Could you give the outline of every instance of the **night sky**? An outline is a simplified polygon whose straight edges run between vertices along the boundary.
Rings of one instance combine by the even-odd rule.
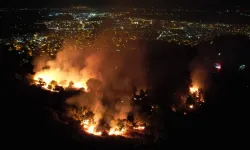
[[[40,7],[38,8],[45,7],[62,7],[74,5],[80,5],[95,6],[99,7],[100,6],[126,6],[145,7],[154,6],[158,7],[169,8],[175,8],[178,6],[190,8],[234,8],[237,6],[242,6],[246,8],[250,7],[247,3],[247,0],[32,0],[34,1],[28,0],[1,0],[1,7]]]

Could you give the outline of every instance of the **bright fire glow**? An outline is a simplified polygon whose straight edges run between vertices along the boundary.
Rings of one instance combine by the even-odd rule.
[[[95,129],[95,125],[92,125],[88,127],[87,131],[88,133],[100,136],[102,133],[100,132],[96,132]]]
[[[82,121],[81,125],[83,125],[84,131],[85,131],[90,134],[96,135],[97,136],[101,136],[102,134],[102,132],[98,131],[96,131],[96,126],[93,122],[93,124],[90,124],[89,120],[85,120],[83,121]],[[121,136],[125,134],[127,130],[124,128],[120,130],[118,130],[118,127],[113,127],[108,131],[108,135],[121,135]],[[141,127],[140,130],[143,130],[144,128],[142,129]]]
[[[111,128],[108,134],[111,135],[123,135],[124,134],[126,130],[124,129],[123,129],[120,131],[114,128]]]
[[[189,89],[191,94],[192,94],[196,93],[196,97],[199,97],[199,88],[196,86],[191,87]]]
[[[193,86],[195,87],[190,87],[189,89],[191,94],[196,93],[194,92],[198,92],[198,87]]]
[[[131,106],[130,102],[127,105],[126,100],[130,101],[132,96],[127,94],[129,90],[130,78],[126,77],[126,79],[124,82],[121,77],[116,75],[113,70],[105,69],[110,68],[111,64],[116,64],[116,61],[113,61],[103,64],[104,60],[106,60],[106,57],[110,59],[108,55],[104,54],[103,52],[90,54],[86,51],[86,55],[79,51],[75,52],[67,50],[67,46],[64,45],[65,49],[61,50],[56,56],[56,60],[49,60],[44,63],[44,60],[39,58],[36,63],[37,63],[34,70],[36,72],[34,76],[32,76],[33,80],[31,84],[34,84],[45,89],[50,91],[55,92],[61,91],[61,89],[81,89],[90,90],[83,92],[79,92],[80,94],[76,96],[71,97],[66,100],[69,105],[72,105],[78,107],[76,109],[85,107],[85,105],[90,113],[91,111],[90,115],[85,115],[85,110],[75,111],[75,108],[69,109],[69,117],[77,121],[81,121],[82,130],[83,130],[87,133],[99,136],[106,134],[111,135],[124,135],[129,129],[133,129],[133,125],[127,123],[127,119],[123,119],[127,116],[127,112],[130,112]],[[105,109],[102,103],[103,91],[97,92],[96,88],[97,82],[87,82],[93,79],[102,82],[107,75],[116,78],[112,81],[110,81],[111,78],[106,81],[107,85],[114,85],[114,91],[110,91],[110,99],[116,99],[117,96],[121,97],[122,104],[117,104],[114,100],[115,108],[115,114],[112,116],[116,119],[111,120],[109,119],[105,120],[105,116],[106,106]],[[123,63],[123,58],[119,56],[118,65]],[[104,119],[105,123],[105,126],[101,124],[102,119]],[[139,127],[138,130],[143,130],[144,128]],[[118,90],[119,94],[114,93]],[[100,72],[102,70],[105,72]],[[115,83],[114,81],[119,81]],[[106,125],[108,123],[108,128]]]
[[[146,128],[143,126],[137,126],[139,127],[134,127],[135,130],[144,130]]]
[[[50,69],[46,69],[48,70],[43,70],[39,72],[36,73],[33,79],[36,81],[36,84],[39,84],[39,79],[41,79],[45,82],[43,86],[41,86],[45,89],[53,91],[53,89],[48,89],[48,84],[49,86],[52,81],[55,81],[57,85],[62,87],[64,88],[68,88],[66,87],[72,86],[72,88],[80,89],[81,88],[87,89],[87,87],[86,83],[89,78],[87,75],[82,77],[79,77],[76,75],[61,71],[60,69],[54,69],[56,70]],[[69,84],[74,83],[71,85]]]
[[[76,76],[78,75],[73,75],[73,73],[70,74],[62,71],[59,70],[61,69],[47,69],[36,73],[33,78],[36,82],[35,84],[38,85],[42,86],[44,89],[56,92],[54,89],[56,85],[63,87],[61,88],[66,88],[70,87],[73,88],[78,89],[82,88],[87,89],[87,87],[86,83],[92,76],[85,73],[87,75],[83,77]],[[127,131],[128,131],[126,127],[122,128],[122,129],[117,126],[118,125],[114,125],[109,129],[100,130],[99,131],[97,122],[99,122],[99,119],[91,120],[85,119],[87,120],[82,120],[81,124],[83,128],[82,129],[87,133],[97,136],[102,136],[104,132],[111,136],[118,136],[118,135],[122,136],[126,136]],[[142,126],[140,126],[133,129],[139,130],[143,130],[146,128]],[[52,86],[52,88],[50,87],[48,86]],[[42,83],[39,82],[44,82]],[[73,82],[74,84],[71,83]]]
[[[96,126],[94,124],[90,124],[89,120],[86,120],[82,121],[81,125],[83,125],[84,129],[87,133],[99,136],[103,133],[99,132],[96,132]]]
[[[194,108],[194,105],[190,104],[192,105],[189,105],[189,108],[192,109]]]

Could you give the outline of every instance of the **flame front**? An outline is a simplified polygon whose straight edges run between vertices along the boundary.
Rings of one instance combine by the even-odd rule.
[[[111,128],[108,134],[111,135],[123,135],[124,134],[126,130],[125,129],[121,129],[119,132],[119,130],[115,128]]]
[[[41,85],[44,89],[54,91],[53,89],[56,86],[60,86],[64,88],[64,89],[69,87],[77,89],[81,89],[82,88],[87,89],[86,81],[90,78],[87,74],[85,74],[82,76],[80,76],[76,74],[66,72],[59,69],[46,69],[40,71],[35,74],[33,79],[36,81],[35,84],[41,84]],[[40,80],[45,83],[43,84],[42,84],[38,81]],[[52,87],[52,88],[48,88],[49,85],[53,86]],[[54,80],[55,84],[53,85],[52,83]]]
[[[102,132],[101,131],[97,131],[96,127],[97,127],[95,123],[90,123],[90,121],[88,120],[83,120],[81,124],[83,127],[84,131],[90,134],[96,135],[97,136],[101,136],[102,134]],[[127,130],[124,128],[123,127],[120,131],[118,128],[119,127],[111,127],[109,131],[107,131],[108,135],[121,135],[121,136],[125,134]],[[144,128],[142,129],[141,127],[140,130],[144,130]]]
[[[88,77],[93,77],[85,73],[86,76],[84,76],[76,75],[72,73],[64,72],[63,70],[50,68],[50,69],[41,70],[41,71],[36,73],[33,78],[35,80],[35,84],[40,86],[45,89],[50,91],[57,92],[56,89],[55,91],[57,85],[65,89],[71,87],[69,88],[82,89],[80,88],[88,89],[86,82],[91,78]],[[100,104],[97,94],[95,98],[93,98],[93,103],[89,103],[87,104],[91,107],[90,111],[94,111],[95,117],[81,120],[82,129],[87,133],[97,136],[102,136],[104,133],[111,136],[127,136],[127,132],[131,129],[141,131],[145,129],[145,127],[143,126],[129,127],[125,126],[121,127],[120,125],[113,123],[109,122],[110,128],[100,129],[99,124],[98,124],[101,118],[102,120],[102,113],[104,113],[100,111],[102,106],[98,104]],[[120,120],[124,119],[124,116],[129,108],[125,107],[126,106],[125,102],[121,101],[123,106],[116,105],[118,109],[119,108],[121,112],[119,112],[119,117],[112,121],[116,122],[116,121],[120,119]],[[89,91],[84,95],[88,95],[89,93],[94,94]],[[129,96],[128,99],[130,99]]]
[[[100,136],[102,133],[103,132],[96,132],[95,129],[95,125],[92,125],[88,127],[87,130],[88,133]]]
[[[99,136],[103,133],[100,132],[96,132],[96,126],[92,124],[91,125],[89,120],[83,120],[81,124],[81,126],[82,124],[84,129],[87,133]]]

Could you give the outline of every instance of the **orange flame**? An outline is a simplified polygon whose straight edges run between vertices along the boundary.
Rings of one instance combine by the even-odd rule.
[[[191,94],[196,93],[194,92],[198,92],[198,87],[194,86],[189,88]]]
[[[145,126],[137,126],[139,127],[134,127],[135,130],[144,130],[145,128]]]
[[[82,88],[87,89],[87,87],[86,83],[89,78],[87,74],[85,77],[77,77],[76,75],[65,73],[67,72],[60,71],[60,69],[56,70],[58,69],[52,70],[54,69],[49,69],[47,70],[43,70],[35,74],[33,79],[36,81],[38,81],[40,77],[45,83],[42,87],[47,90],[49,90],[53,91],[52,89],[48,89],[48,85],[53,81],[56,81],[58,86],[65,88],[69,87],[70,82],[73,82],[72,88],[78,89]],[[35,83],[38,84],[38,82]]]
[[[84,120],[81,122],[81,126],[82,124],[83,126],[84,131],[90,134],[96,135],[97,136],[101,136],[102,134],[102,132],[98,131],[96,131],[96,124],[94,123],[91,124],[89,121],[90,120]],[[127,136],[125,135],[128,130],[126,128],[122,128],[120,131],[119,128],[117,126],[113,126],[108,132],[108,135],[119,136],[117,135],[123,136]],[[139,126],[132,128],[135,130],[139,130],[141,131],[145,129],[145,126]]]
[[[82,126],[83,124],[84,129],[87,133],[99,136],[103,133],[100,132],[96,132],[96,126],[94,124],[90,124],[89,120],[83,120],[81,123]]]
[[[94,135],[100,136],[102,133],[100,132],[96,132],[95,129],[95,125],[92,125],[88,127],[87,132]]]
[[[124,129],[123,128],[120,132],[119,130],[115,128],[111,128],[108,134],[111,135],[123,135],[124,134],[126,130]]]

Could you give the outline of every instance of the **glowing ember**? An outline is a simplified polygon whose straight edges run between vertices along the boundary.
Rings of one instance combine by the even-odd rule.
[[[203,96],[201,96],[200,101],[200,102],[204,103],[205,102]]]
[[[192,109],[194,108],[194,105],[190,104],[192,105],[189,105],[189,108]]]
[[[143,126],[137,126],[139,127],[134,127],[135,130],[144,130],[146,128]]]

